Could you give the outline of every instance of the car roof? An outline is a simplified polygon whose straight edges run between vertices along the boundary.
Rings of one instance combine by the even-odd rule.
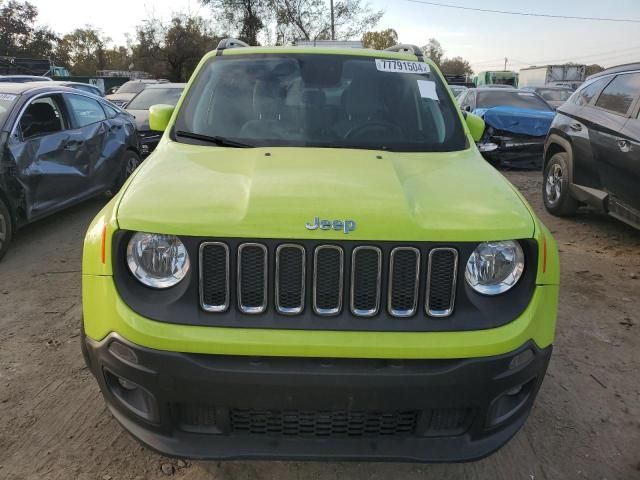
[[[161,83],[153,84],[146,88],[145,90],[154,89],[162,89],[173,88],[177,89],[180,88],[184,89],[186,87],[187,83],[175,83],[168,82],[164,83]]]
[[[522,88],[539,89],[558,90],[568,90],[572,91],[570,87],[565,86],[549,85],[544,85],[546,86],[525,87]]]
[[[80,92],[76,89],[56,84],[57,83],[44,81],[44,82],[15,83],[9,82],[4,83],[0,82],[0,93],[21,95],[33,91],[38,91],[45,92],[49,91],[77,93]]]
[[[591,75],[586,79],[589,80],[616,73],[622,73],[632,71],[640,71],[640,63],[637,62],[635,63],[624,64],[606,69],[601,72]]]
[[[27,75],[18,74],[14,75],[0,75],[0,78],[8,79],[6,78],[15,79],[19,78],[22,79],[44,79],[41,81],[50,81],[52,80],[48,77],[36,75]]]

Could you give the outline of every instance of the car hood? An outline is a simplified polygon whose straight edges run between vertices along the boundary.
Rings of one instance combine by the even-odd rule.
[[[149,110],[132,110],[126,109],[126,111],[134,117],[136,123],[136,127],[138,131],[150,131],[149,122]]]
[[[105,98],[110,101],[122,101],[127,102],[131,100],[136,94],[134,93],[113,93],[115,94],[106,95]]]
[[[535,223],[528,208],[505,178],[485,162],[475,148],[455,153],[398,153],[343,149],[313,148],[258,148],[246,149],[191,145],[164,141],[155,152],[138,170],[122,195],[118,208],[118,223],[121,229],[172,234],[217,237],[419,241],[475,241],[532,237]],[[353,220],[356,224],[355,230],[346,235],[341,231],[307,230],[304,224],[313,222],[315,216],[329,220]]]
[[[505,106],[500,106],[487,109],[476,109],[475,114],[481,116],[484,120],[486,124],[496,129],[512,133],[539,137],[546,135],[555,116],[555,112],[525,109]]]

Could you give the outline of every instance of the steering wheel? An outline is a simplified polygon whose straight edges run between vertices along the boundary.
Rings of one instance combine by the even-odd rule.
[[[359,125],[352,128],[345,134],[344,139],[347,140],[352,140],[365,132],[370,131],[374,131],[385,130],[392,131],[399,136],[402,136],[402,130],[398,126],[386,121],[373,121]]]

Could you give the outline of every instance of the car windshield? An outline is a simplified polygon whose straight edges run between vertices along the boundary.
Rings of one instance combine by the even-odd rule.
[[[130,81],[125,83],[118,89],[116,93],[136,93],[140,92],[146,88],[148,84],[142,82],[134,81]]]
[[[191,87],[177,118],[175,132],[176,140],[198,144],[194,136],[220,137],[250,146],[309,146],[342,148],[385,149],[401,151],[450,151],[466,149],[466,140],[459,115],[438,75],[433,74],[426,63],[377,59],[373,57],[317,54],[251,55],[217,57],[204,66]]]
[[[4,125],[5,121],[9,114],[14,104],[18,97],[17,95],[13,94],[0,93],[0,129]]]
[[[152,105],[161,104],[176,105],[182,93],[183,88],[148,88],[136,95],[127,106],[127,109],[132,110],[148,110]]]
[[[491,108],[499,106],[506,106],[525,109],[549,111],[553,110],[545,101],[532,92],[503,89],[496,89],[489,91],[482,91],[478,93],[478,98],[477,102],[478,108]]]
[[[569,99],[573,92],[568,89],[540,89],[536,92],[548,101],[554,101],[563,102]]]

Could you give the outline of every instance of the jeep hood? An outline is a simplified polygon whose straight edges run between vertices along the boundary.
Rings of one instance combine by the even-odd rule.
[[[172,234],[218,237],[367,240],[422,241],[471,241],[530,238],[534,231],[533,219],[527,207],[504,177],[484,161],[476,149],[452,153],[400,153],[328,148],[229,148],[193,145],[163,141],[155,152],[137,171],[121,195],[117,215],[119,227],[123,229]],[[341,231],[307,230],[304,225],[317,217],[329,220],[354,220],[356,229],[348,234]]]

